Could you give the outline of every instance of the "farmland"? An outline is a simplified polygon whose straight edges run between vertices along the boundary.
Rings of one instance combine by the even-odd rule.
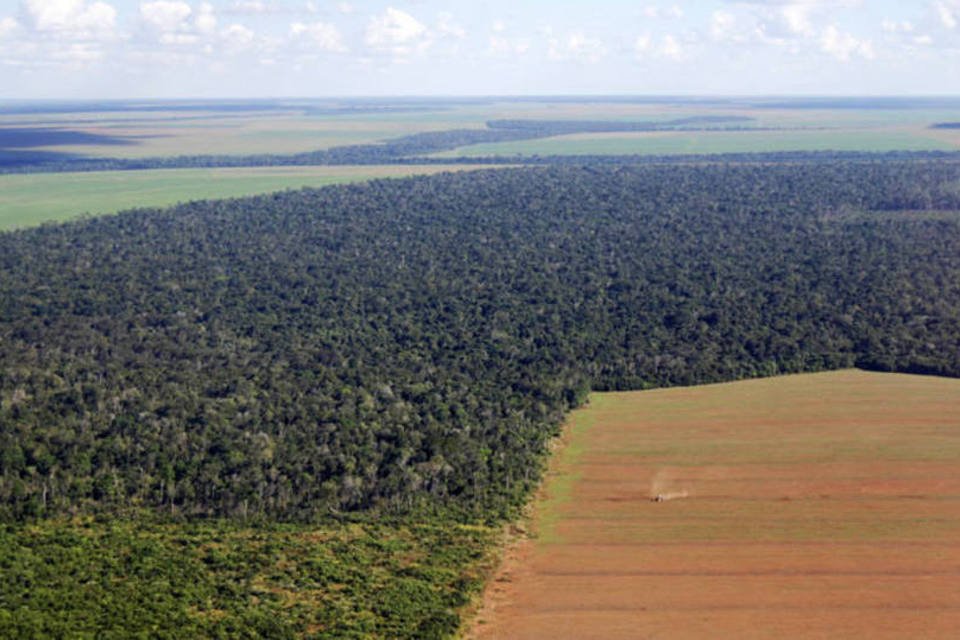
[[[746,151],[835,149],[869,151],[955,149],[960,145],[956,130],[929,130],[933,123],[960,119],[960,105],[955,101],[864,101],[860,109],[845,101],[806,102],[797,100],[674,98],[596,98],[574,100],[497,98],[358,101],[265,101],[246,104],[213,102],[145,104],[134,103],[79,107],[44,105],[33,111],[24,108],[0,115],[0,152],[5,148],[4,137],[29,132],[29,138],[19,140],[15,149],[96,158],[136,158],[211,155],[294,154],[359,144],[373,144],[411,134],[459,129],[482,129],[490,120],[515,119],[589,120],[619,122],[661,122],[685,118],[726,117],[743,119],[742,129],[687,132],[651,135],[576,135],[521,142],[474,145],[442,153],[448,157],[499,154],[555,154],[714,153]]]
[[[825,136],[816,118],[853,129],[948,137],[955,131],[926,129],[932,111],[830,111],[721,104],[525,103],[519,100],[329,113],[216,113],[224,122],[264,120],[262,154],[246,157],[204,132],[216,122],[203,111],[22,114],[0,137],[8,162],[0,179],[0,211],[9,230],[0,235],[0,574],[0,638],[75,634],[262,637],[447,637],[454,633],[492,564],[499,531],[519,514],[538,482],[564,418],[593,392],[649,389],[853,367],[956,376],[960,370],[960,217],[960,154],[802,154],[716,161],[570,157],[469,172],[483,160],[415,166],[416,157],[478,141],[545,138],[577,130],[578,140],[683,136],[742,138]],[[568,517],[579,499],[578,471],[562,476],[536,528],[542,548],[594,554],[628,586],[636,575],[723,580],[732,570],[711,549],[770,564],[742,563],[765,595],[767,573],[786,584],[810,557],[823,559],[822,540],[851,549],[850,564],[877,558],[876,545],[918,550],[890,573],[951,557],[932,543],[957,532],[921,491],[940,486],[957,452],[947,431],[912,440],[865,423],[856,438],[753,421],[749,438],[728,425],[696,430],[665,391],[648,391],[644,399],[664,398],[656,418],[677,428],[643,440],[623,430],[608,470],[632,474],[637,456],[658,466],[614,501],[602,492],[619,482],[598,482],[591,511]],[[298,136],[270,126],[298,117],[369,123],[368,132],[422,133],[298,156],[268,155]],[[913,511],[898,521],[881,502],[859,501],[841,519],[833,511],[878,463]],[[149,156],[156,139],[86,122],[114,119],[132,127],[167,116],[198,133],[175,149],[202,156]],[[686,498],[656,505],[657,525],[650,529],[648,495],[656,484]],[[767,398],[755,411],[779,419],[793,391]],[[561,463],[594,457],[587,440],[564,448]],[[737,611],[735,585],[723,583],[732,598],[704,612]],[[575,416],[573,434],[591,431],[587,412]],[[115,215],[85,216],[66,225],[35,223],[127,209]],[[592,408],[617,407],[612,396],[597,394]],[[915,485],[917,459],[934,475]],[[35,152],[41,161],[17,164],[17,154]],[[636,603],[623,599],[607,608],[630,612]],[[782,601],[769,601],[774,614],[790,610]],[[822,470],[825,489],[806,480]],[[563,572],[578,587],[573,560]],[[637,548],[626,562],[614,552]],[[630,593],[656,591],[651,581]],[[108,160],[83,158],[107,150]]]
[[[192,200],[245,196],[274,191],[395,177],[471,169],[477,166],[413,165],[388,166],[269,167],[224,169],[181,169],[126,172],[95,172],[0,175],[0,230],[30,226],[45,222],[68,220],[83,214],[105,214],[133,208],[165,206]]]
[[[811,129],[807,130],[761,131],[723,131],[578,134],[522,141],[479,144],[434,154],[438,158],[532,155],[641,155],[700,154],[827,150],[838,151],[955,150],[960,148],[960,143],[946,135],[933,135],[926,130],[878,129]]]
[[[203,103],[174,110],[140,110],[133,104],[129,110],[115,110],[72,112],[68,110],[43,113],[0,115],[0,141],[5,131],[30,128],[34,138],[29,147],[51,152],[82,154],[97,157],[136,158],[140,157],[210,154],[295,153],[342,145],[367,143],[417,132],[459,127],[472,122],[471,118],[447,118],[443,110],[417,110],[415,118],[406,112],[356,113],[316,113],[302,106],[267,105],[274,108],[258,111],[249,109],[239,113],[218,109],[219,105]],[[90,137],[86,140],[65,138],[63,130],[81,132]],[[482,124],[482,120],[475,120],[475,126]]]
[[[660,391],[593,394],[589,406],[574,413],[535,507],[533,538],[514,547],[488,593],[476,627],[476,637],[556,637],[587,634],[599,637],[876,637],[953,637],[960,620],[960,477],[960,380],[850,370]]]

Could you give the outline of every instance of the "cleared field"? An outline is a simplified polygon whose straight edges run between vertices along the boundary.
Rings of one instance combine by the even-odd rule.
[[[813,129],[809,130],[774,131],[672,132],[578,134],[522,141],[478,144],[432,155],[440,158],[462,156],[476,157],[545,155],[696,154],[753,152],[834,150],[839,151],[948,150],[960,149],[960,142],[943,135],[934,135],[924,130],[879,129],[873,130],[841,129]]]
[[[446,112],[387,113],[334,116],[316,116],[293,113],[287,114],[272,113],[243,115],[210,112],[190,113],[86,113],[73,116],[61,114],[40,117],[0,116],[0,148],[4,132],[29,127],[34,129],[35,142],[25,147],[37,151],[76,154],[82,156],[118,158],[164,157],[186,155],[204,155],[288,154],[315,151],[339,146],[374,143],[415,133],[458,128],[483,127],[484,113],[452,111]],[[109,138],[110,142],[61,143],[57,134],[64,130],[94,136]]]
[[[451,165],[397,165],[384,166],[275,167],[226,169],[187,169],[111,172],[24,174],[0,175],[0,229],[20,228],[45,222],[68,220],[84,213],[97,214],[114,213],[128,208],[164,206],[191,200],[245,196],[291,188],[314,187],[379,178],[408,176],[480,168],[476,166]]]
[[[58,126],[68,126],[72,130],[94,135],[113,136],[123,144],[43,144],[31,148],[39,150],[79,154],[84,156],[131,158],[162,156],[217,154],[235,155],[268,153],[281,154],[305,152],[345,145],[366,144],[419,132],[452,128],[460,125],[441,120],[407,121],[383,115],[377,119],[345,118],[311,118],[305,116],[209,119],[176,118],[129,122],[113,120],[51,126],[51,132]]]
[[[473,632],[477,638],[699,638],[714,637],[759,638],[954,638],[960,626],[960,380],[854,371],[844,371],[678,389],[593,395],[589,406],[575,413],[535,508],[534,537],[514,547],[488,591]]]
[[[438,101],[417,106],[381,102],[370,110],[336,111],[344,104],[291,102],[235,111],[221,109],[215,104],[199,104],[187,109],[123,110],[38,113],[12,113],[0,115],[0,148],[5,131],[34,127],[32,143],[17,148],[100,157],[142,157],[214,154],[296,153],[352,144],[368,144],[419,132],[482,127],[486,121],[499,119],[616,120],[651,122],[701,116],[735,116],[752,118],[745,126],[796,128],[800,131],[762,132],[718,132],[703,134],[570,136],[530,142],[469,147],[446,155],[610,153],[707,153],[737,151],[836,149],[840,150],[949,149],[960,146],[956,133],[927,130],[931,123],[960,120],[960,107],[923,108],[915,103],[892,108],[813,108],[789,103],[768,104],[762,99],[615,101],[585,98],[581,101],[547,100]],[[61,139],[64,131],[88,136],[87,141]]]

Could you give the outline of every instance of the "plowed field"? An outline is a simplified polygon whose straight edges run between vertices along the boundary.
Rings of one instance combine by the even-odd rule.
[[[479,638],[945,638],[960,638],[960,380],[855,371],[844,371],[687,388],[592,395],[590,405],[574,414],[535,508],[531,538],[513,546],[488,591],[472,632]]]

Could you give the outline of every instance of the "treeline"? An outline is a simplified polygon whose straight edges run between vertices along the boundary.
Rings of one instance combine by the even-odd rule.
[[[512,141],[540,137],[535,133],[522,130],[500,129],[459,129],[412,134],[380,143],[339,146],[324,150],[292,154],[206,155],[139,158],[96,158],[61,156],[50,158],[39,153],[32,156],[0,151],[0,169],[6,172],[131,170],[177,168],[271,166],[345,165],[360,164],[387,164],[399,162],[414,156],[442,151],[479,143]]]
[[[877,161],[776,165],[628,166],[523,168],[414,178],[138,211],[0,235],[0,511],[4,519],[143,505],[179,514],[308,519],[343,510],[447,507],[493,517],[514,509],[537,478],[546,443],[568,410],[582,403],[590,389],[648,388],[859,365],[960,376],[960,163]]]
[[[960,122],[943,122],[939,123],[936,123],[930,126],[931,129],[960,129]]]
[[[524,131],[538,138],[583,133],[678,131],[727,130],[744,130],[744,125],[756,120],[746,116],[716,116],[694,116],[670,120],[652,121],[594,120],[580,120],[510,119],[492,120],[485,123],[490,130]],[[765,128],[750,127],[750,130],[769,130]]]
[[[449,163],[452,159],[432,160],[421,156],[477,144],[525,140],[576,133],[650,131],[705,131],[704,125],[715,125],[721,122],[743,122],[751,119],[737,116],[698,116],[661,122],[599,121],[581,120],[495,120],[487,122],[485,128],[461,129],[417,133],[377,143],[339,146],[328,149],[294,154],[206,155],[137,158],[93,158],[62,153],[17,151],[4,149],[0,138],[0,173],[167,169],[172,168],[208,168],[270,166],[298,166],[396,164],[440,162]],[[477,158],[455,158],[454,162],[477,164]],[[636,159],[620,158],[619,162],[636,162]],[[743,130],[738,126],[730,126],[724,130]],[[70,131],[60,131],[59,136],[69,135]],[[581,157],[578,162],[589,161],[588,157]],[[510,162],[517,163],[517,158],[511,157]],[[751,126],[750,130],[765,130]],[[506,161],[500,157],[495,162]],[[45,135],[54,135],[41,131]]]
[[[127,171],[164,169],[269,167],[282,166],[403,165],[452,164],[475,165],[566,165],[571,166],[730,163],[831,163],[841,161],[937,160],[960,161],[960,151],[893,151],[883,152],[837,151],[791,151],[712,154],[626,155],[532,155],[430,157],[422,155],[397,155],[419,149],[418,153],[428,154],[448,149],[443,145],[431,147],[431,140],[437,137],[450,140],[451,148],[484,142],[534,139],[521,132],[505,131],[502,139],[484,139],[485,130],[460,130],[456,132],[434,132],[442,135],[426,139],[399,143],[395,146],[379,145],[352,145],[320,151],[285,155],[272,154],[175,156],[144,158],[89,158],[54,152],[0,151],[0,174],[106,171]]]

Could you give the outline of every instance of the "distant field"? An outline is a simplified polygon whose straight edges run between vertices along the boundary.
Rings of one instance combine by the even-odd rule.
[[[191,200],[245,196],[290,188],[313,187],[387,177],[395,177],[471,169],[476,167],[434,165],[420,166],[392,166],[270,167],[265,168],[156,170],[144,171],[0,175],[0,229],[8,229],[70,219],[84,213],[97,214],[112,213],[129,208],[163,206]]]
[[[476,632],[480,638],[574,637],[899,638],[954,638],[960,620],[960,380],[855,371],[844,371],[678,389],[592,395],[589,406],[573,414],[565,445],[556,458],[536,507],[533,541],[516,546],[488,593]]]
[[[676,132],[579,134],[523,141],[473,145],[433,155],[440,158],[462,156],[476,157],[529,155],[682,154],[833,150],[840,151],[947,150],[957,150],[960,146],[955,137],[930,135],[926,132],[882,129],[870,130],[843,129],[839,130],[746,131],[726,132]]]
[[[834,132],[808,131],[745,134],[675,135],[666,137],[632,136],[579,136],[511,144],[471,147],[463,152],[472,155],[531,153],[706,153],[736,151],[833,148],[867,150],[954,148],[960,146],[960,132],[930,132],[926,127],[935,122],[960,120],[960,108],[932,107],[905,104],[895,108],[839,108],[826,102],[822,108],[790,107],[790,103],[766,105],[764,100],[735,100],[686,99],[639,101],[613,101],[586,97],[580,102],[548,100],[437,101],[411,109],[391,109],[389,101],[370,111],[336,111],[342,104],[288,102],[244,111],[217,110],[215,105],[157,111],[127,110],[0,114],[0,148],[4,129],[27,128],[51,129],[50,140],[38,139],[24,149],[120,158],[209,154],[297,153],[353,144],[367,144],[419,132],[481,127],[490,119],[622,120],[652,122],[698,116],[736,116],[753,118],[748,127],[833,128]],[[86,142],[57,140],[57,128],[90,137]],[[110,138],[98,144],[97,137]]]
[[[471,109],[438,108],[408,111],[391,111],[328,113],[293,107],[277,110],[231,112],[206,109],[171,111],[89,111],[0,115],[0,148],[3,148],[4,130],[31,128],[41,135],[44,129],[50,130],[49,140],[38,134],[33,144],[19,147],[42,151],[70,153],[87,156],[124,158],[211,154],[233,155],[267,153],[282,154],[312,151],[336,146],[371,143],[424,131],[481,127],[485,121],[484,113]],[[98,144],[96,140],[77,142],[58,140],[58,134],[64,130],[90,136],[111,137],[110,143]]]
[[[453,128],[462,125],[441,120],[412,122],[382,116],[378,119],[346,118],[310,118],[302,116],[184,120],[180,119],[128,122],[112,120],[101,123],[82,122],[70,127],[91,134],[109,135],[124,140],[128,144],[42,145],[34,148],[45,151],[62,152],[101,157],[135,158],[140,157],[216,154],[238,155],[249,154],[282,154],[312,151],[336,146],[371,143],[422,131]]]

